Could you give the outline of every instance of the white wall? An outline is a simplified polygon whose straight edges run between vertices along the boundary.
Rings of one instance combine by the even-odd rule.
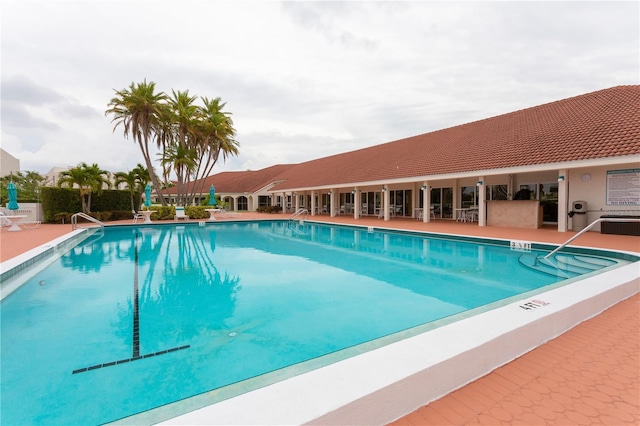
[[[621,165],[575,169],[569,170],[569,204],[568,211],[571,211],[573,202],[576,201],[587,201],[587,223],[590,223],[605,214],[612,212],[627,212],[640,215],[640,206],[614,206],[606,204],[607,188],[606,181],[607,175],[607,171],[639,168],[638,164],[631,163]],[[590,174],[590,180],[582,180],[583,174]],[[601,229],[597,226],[592,229],[597,232]],[[571,228],[571,219],[569,225]]]
[[[0,176],[6,176],[12,173],[16,173],[20,171],[20,160],[16,158],[4,150],[0,148]]]

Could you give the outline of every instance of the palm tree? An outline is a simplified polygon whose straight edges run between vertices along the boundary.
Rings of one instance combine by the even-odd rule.
[[[111,186],[109,179],[110,172],[100,169],[96,162],[90,166],[83,162],[76,167],[60,173],[60,178],[58,182],[58,187],[66,186],[73,188],[75,184],[79,187],[82,204],[82,209],[84,213],[90,213],[91,203],[91,196],[93,192],[102,193],[103,186],[107,186],[107,188]]]
[[[196,150],[184,147],[179,144],[175,144],[167,146],[160,156],[166,180],[173,169],[177,178],[177,205],[187,205],[189,200],[185,199],[184,188],[185,182],[189,182],[193,171],[196,167],[197,163]]]
[[[138,163],[136,167],[133,168],[132,172],[134,172],[137,176],[139,180],[142,187],[144,187],[151,181],[150,174],[149,170],[142,165],[143,164]]]
[[[165,146],[165,150],[162,156],[162,163],[164,167],[172,167],[176,175],[177,187],[177,202],[180,206],[186,204],[185,193],[185,185],[190,182],[192,173],[196,162],[194,145],[195,141],[195,128],[197,121],[198,106],[194,104],[196,97],[189,95],[188,91],[178,91],[172,90],[172,96],[169,100],[168,107],[171,112],[171,119],[174,130],[173,134],[174,138],[169,145]]]
[[[114,130],[122,124],[125,138],[131,135],[133,139],[139,146],[149,172],[150,178],[156,192],[160,194],[161,185],[154,172],[149,145],[155,135],[159,148],[162,143],[160,124],[163,113],[163,103],[166,99],[166,95],[161,92],[156,94],[154,81],[147,83],[146,79],[141,83],[136,84],[132,83],[128,88],[116,92],[117,96],[112,99],[108,105],[110,108],[106,110],[105,115],[113,114],[112,122],[115,122]],[[162,204],[166,205],[164,198],[160,196]]]
[[[148,171],[139,163],[133,170],[126,172],[118,172],[114,174],[115,180],[115,185],[117,186],[123,183],[126,185],[130,195],[131,205],[133,211],[137,211],[135,200],[136,198],[138,201],[138,207],[139,205],[140,198],[145,186],[150,181]]]
[[[221,156],[224,162],[230,155],[237,155],[239,152],[239,144],[235,139],[236,131],[233,126],[233,122],[230,116],[232,114],[222,111],[226,105],[219,97],[212,99],[202,97],[203,106],[199,110],[199,119],[196,125],[196,148],[197,152],[196,156],[200,159],[195,175],[196,178],[203,178],[209,175]],[[201,179],[201,183],[200,188],[192,188],[193,192],[190,196],[194,196],[196,192],[200,193],[204,192],[204,179]]]

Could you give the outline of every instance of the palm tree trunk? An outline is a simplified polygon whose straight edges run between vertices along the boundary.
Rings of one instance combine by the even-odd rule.
[[[138,141],[142,153],[148,170],[150,178],[156,194],[160,195],[160,201],[163,206],[167,206],[167,203],[161,192],[162,187],[155,173],[148,149],[148,145],[142,141]]]

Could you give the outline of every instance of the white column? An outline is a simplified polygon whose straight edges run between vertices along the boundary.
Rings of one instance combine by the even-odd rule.
[[[486,226],[486,200],[485,179],[483,175],[477,179],[481,184],[477,188],[479,192],[478,217],[478,226],[482,227]]]
[[[298,194],[297,193],[293,193],[292,196],[293,197],[296,199],[291,201],[295,201],[295,211],[298,211],[300,209],[300,205],[299,200],[300,198]]]
[[[286,192],[283,192],[281,195],[281,204],[282,210],[280,211],[284,214],[286,214],[287,199]]]
[[[424,190],[422,191],[423,203],[423,222],[427,223],[430,222],[430,214],[431,210],[430,199],[430,186],[428,181],[424,181],[423,184]]]
[[[353,206],[354,210],[353,215],[354,215],[354,219],[359,219],[360,213],[360,202],[359,198],[360,193],[359,188],[355,187],[352,192],[353,196]]]
[[[311,216],[315,216],[316,208],[316,196],[317,192],[315,191],[311,191],[311,207],[310,205],[311,211]]]
[[[339,198],[339,194],[338,194],[336,189],[332,188],[329,192],[329,197],[330,213],[330,217],[334,217],[336,216],[336,212],[335,199]]]
[[[383,202],[384,220],[389,222],[390,218],[390,195],[389,190],[386,185],[383,188]]]
[[[557,211],[558,217],[558,232],[568,232],[568,209],[569,205],[568,194],[569,174],[567,169],[559,170],[558,181],[558,207]]]

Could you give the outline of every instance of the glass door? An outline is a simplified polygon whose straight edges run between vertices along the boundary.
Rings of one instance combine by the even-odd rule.
[[[430,205],[434,208],[434,212],[435,218],[453,218],[453,187],[447,187],[445,188],[432,188],[430,194]]]
[[[477,186],[462,186],[461,189],[461,208],[469,208],[473,206],[478,206],[478,201]]]
[[[397,190],[390,192],[390,201],[392,212],[392,216],[410,216],[412,207],[412,190]]]
[[[539,200],[543,210],[543,223],[558,223],[558,182],[553,182],[551,183],[541,183],[539,187]]]
[[[454,192],[452,187],[448,187],[446,188],[442,188],[442,218],[453,218],[453,200]]]

